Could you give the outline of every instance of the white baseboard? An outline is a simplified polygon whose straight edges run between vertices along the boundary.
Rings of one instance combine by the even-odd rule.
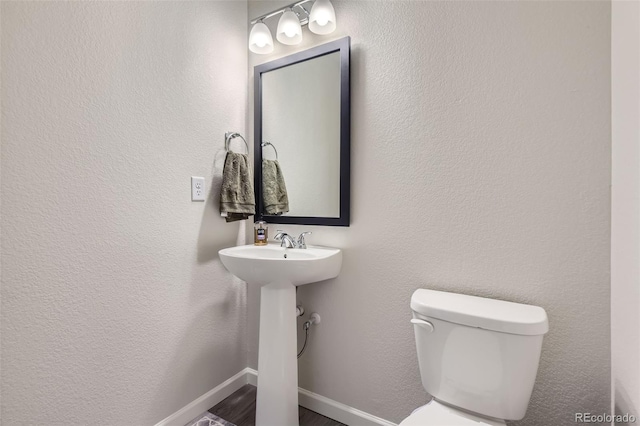
[[[350,426],[397,426],[396,424],[386,420],[354,408],[322,396],[301,388],[299,388],[299,405],[330,418]]]
[[[217,404],[247,383],[257,386],[257,370],[246,368],[237,374],[158,423],[154,426],[183,426],[188,422]],[[350,426],[397,426],[396,424],[317,394],[298,387],[299,397],[299,405],[325,416]]]
[[[220,402],[249,382],[248,381],[250,368],[246,368],[198,398],[156,424],[155,426],[183,426],[200,414],[206,411]]]
[[[299,387],[298,389],[299,405],[322,415],[350,426],[397,426],[396,424],[362,411],[330,399]],[[250,368],[246,369],[248,377],[247,383],[257,386],[257,378],[258,372]]]
[[[258,373],[257,370],[250,368],[246,368],[248,379],[247,382],[248,383],[254,386],[257,386],[257,377]]]

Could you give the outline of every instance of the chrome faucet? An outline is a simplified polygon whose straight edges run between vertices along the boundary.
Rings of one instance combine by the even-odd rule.
[[[294,239],[288,234],[281,230],[277,230],[277,234],[274,237],[275,240],[281,240],[281,247],[290,248],[296,248],[296,243]]]
[[[288,234],[282,230],[277,230],[277,234],[274,237],[275,240],[281,240],[281,247],[290,248],[307,249],[305,239],[305,235],[313,233],[309,231],[307,232],[302,232],[298,237],[297,242]]]

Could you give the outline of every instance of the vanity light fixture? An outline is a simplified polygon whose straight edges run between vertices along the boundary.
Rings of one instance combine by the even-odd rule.
[[[277,27],[276,38],[280,43],[287,45],[296,45],[302,41],[302,26],[309,25],[309,30],[316,34],[325,35],[334,31],[336,27],[336,20],[335,11],[330,0],[301,0],[263,15],[250,21],[253,26],[249,39],[249,51],[260,54],[267,54],[273,52],[273,38],[264,20],[281,14]],[[310,11],[305,7],[305,3],[313,3]]]

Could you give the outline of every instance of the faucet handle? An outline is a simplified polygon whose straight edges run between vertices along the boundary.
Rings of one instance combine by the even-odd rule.
[[[278,240],[282,238],[284,235],[288,235],[285,231],[281,230],[277,230],[276,232],[276,236],[275,234],[274,239]]]
[[[301,249],[306,249],[307,247],[305,241],[305,235],[310,234],[312,234],[311,230],[306,232],[302,232],[299,236],[297,242],[298,248]]]

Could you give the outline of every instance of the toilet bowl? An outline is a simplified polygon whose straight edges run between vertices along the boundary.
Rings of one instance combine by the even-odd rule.
[[[399,426],[504,426],[506,420],[520,420],[525,416],[537,373],[544,334],[548,332],[548,321],[546,313],[541,307],[466,295],[423,289],[417,289],[412,296],[411,307],[414,316],[410,321],[414,329],[419,366],[423,387],[434,399],[401,422]]]
[[[505,422],[501,420],[484,418],[476,415],[453,408],[439,402],[434,399],[427,404],[417,409],[407,418],[401,422],[398,426],[506,426]]]

